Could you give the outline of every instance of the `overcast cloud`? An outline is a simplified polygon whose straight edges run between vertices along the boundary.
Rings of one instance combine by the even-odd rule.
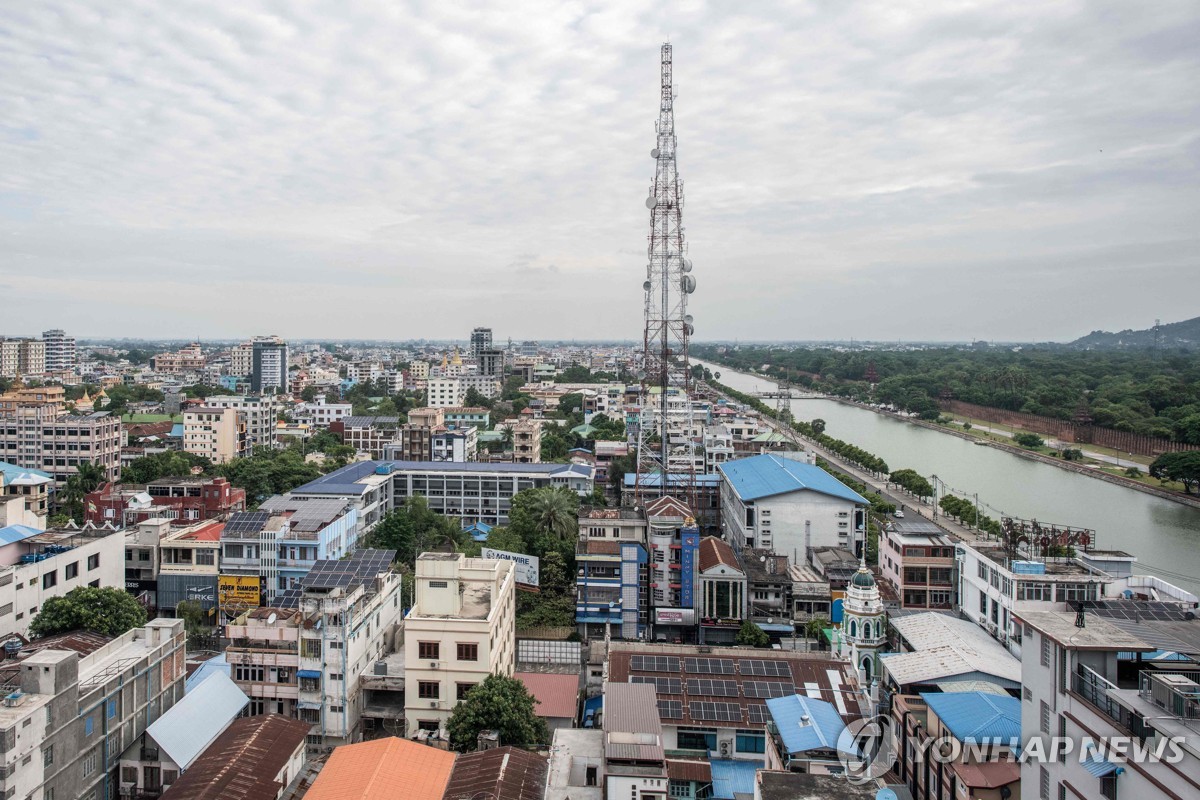
[[[477,11],[475,3],[0,1],[0,335],[63,327],[80,336],[464,337],[473,325],[491,325],[501,338],[640,338],[640,316],[661,40],[674,42],[680,172],[686,183],[685,225],[699,287],[691,302],[699,339],[915,338],[1073,338],[1095,328],[1144,327],[1200,314],[1196,284],[1200,246],[1200,5],[1193,1],[787,3],[505,2]]]

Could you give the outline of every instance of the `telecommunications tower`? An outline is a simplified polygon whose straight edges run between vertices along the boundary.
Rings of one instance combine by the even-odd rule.
[[[695,429],[692,423],[691,378],[688,348],[693,329],[692,318],[687,312],[688,297],[696,288],[691,261],[687,258],[682,221],[683,185],[677,173],[671,43],[661,45],[661,87],[656,146],[650,153],[655,162],[655,175],[645,204],[650,213],[645,291],[643,355],[640,373],[641,405],[638,433],[637,494],[640,505],[647,490],[662,485],[662,494],[675,493],[695,508]]]

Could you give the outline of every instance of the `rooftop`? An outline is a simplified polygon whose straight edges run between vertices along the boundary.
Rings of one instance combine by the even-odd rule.
[[[283,786],[275,778],[298,748],[302,748],[311,724],[274,714],[267,714],[237,719],[193,763],[193,768],[182,774],[163,796],[164,800],[275,800]]]
[[[655,687],[645,684],[623,683],[606,683],[605,688],[604,715],[605,757],[610,760],[663,762],[664,758],[661,733],[661,725],[654,701]]]
[[[819,467],[775,454],[763,454],[718,465],[718,469],[743,501],[750,501],[777,495],[806,490],[813,491],[846,500],[857,504],[868,505],[868,501]]]
[[[857,755],[851,736],[845,736],[846,725],[838,711],[831,703],[818,699],[794,694],[789,696],[775,697],[766,700],[768,710],[788,754],[803,753],[814,750],[836,750]]]
[[[560,728],[554,731],[553,735],[545,795],[546,800],[600,800],[604,796],[601,779],[604,771],[604,731],[597,729]],[[589,785],[587,779],[587,767],[594,767],[597,774],[597,785]]]
[[[764,771],[757,776],[759,790],[755,796],[761,800],[876,800],[878,789],[873,781],[860,785],[848,781],[845,776],[807,773]]]
[[[458,755],[444,794],[445,800],[457,800],[464,798],[486,797],[490,800],[543,800],[548,768],[547,759],[540,755],[508,746]]]
[[[1008,742],[1019,742],[1021,733],[1021,701],[1014,697],[971,691],[950,693],[922,693],[921,697],[930,709],[957,740],[967,743]]]
[[[576,715],[579,691],[579,673],[551,673],[517,672],[512,676],[522,681],[536,701],[535,712],[539,717],[574,719]]]
[[[731,546],[723,540],[713,536],[707,536],[701,539],[699,547],[699,568],[702,573],[720,565],[728,567],[734,570],[741,571],[741,567]]]
[[[186,693],[183,698],[149,726],[145,731],[182,770],[186,770],[231,723],[249,702],[248,696],[223,672],[213,672],[201,683]]]
[[[442,800],[453,770],[455,757],[453,753],[394,737],[337,747],[305,796],[305,800],[395,800],[401,786],[404,800]]]
[[[1111,622],[1093,614],[1085,614],[1085,627],[1076,627],[1077,616],[1074,612],[1056,611],[1027,611],[1016,614],[1021,621],[1070,650],[1137,651],[1148,652],[1157,649],[1142,639],[1124,630]]]

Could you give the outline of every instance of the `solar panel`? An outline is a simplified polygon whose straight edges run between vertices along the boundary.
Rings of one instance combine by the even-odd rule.
[[[292,588],[276,595],[276,601],[271,605],[283,609],[294,609],[299,607],[299,602],[302,592],[301,588]]]
[[[747,680],[742,683],[743,692],[747,698],[770,698],[788,696],[796,693],[794,686],[789,683],[774,681],[759,681]]]
[[[743,719],[741,705],[734,703],[695,701],[689,703],[689,712],[692,720],[705,720],[741,723]]]
[[[688,695],[736,697],[740,696],[737,682],[732,680],[710,679],[687,679],[687,691]]]
[[[676,657],[645,655],[633,655],[630,662],[630,669],[634,671],[661,672],[680,672],[680,659]]]
[[[657,701],[659,716],[664,719],[683,719],[682,705],[681,701],[675,700],[666,700],[660,699]]]
[[[682,693],[681,679],[655,676],[630,676],[630,683],[646,683],[654,685],[658,694],[667,694],[678,695]]]
[[[222,534],[238,534],[259,533],[269,521],[271,514],[266,511],[256,511],[254,512],[240,512],[233,514],[227,522]]]
[[[1195,613],[1193,609],[1185,609],[1176,604],[1158,601],[1112,600],[1090,601],[1085,604],[1088,611],[1093,612],[1102,617],[1138,621],[1186,621],[1185,612]]]
[[[302,588],[343,588],[358,585],[389,569],[397,551],[391,550],[360,550],[348,559],[317,561],[301,581]]]
[[[766,704],[755,704],[747,706],[748,715],[750,724],[764,724],[771,720]]]
[[[784,661],[750,660],[740,660],[741,673],[745,675],[771,677],[791,677],[791,669],[788,662]]]
[[[688,657],[684,659],[684,670],[689,673],[696,674],[735,674],[735,665],[733,660],[728,659]]]

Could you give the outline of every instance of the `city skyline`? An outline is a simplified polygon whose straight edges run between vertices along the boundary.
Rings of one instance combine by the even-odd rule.
[[[634,3],[465,11],[453,7],[336,9],[110,6],[80,1],[9,9],[0,36],[0,232],[7,256],[0,264],[4,334],[64,328],[80,338],[232,338],[270,331],[290,339],[459,339],[476,320],[530,339],[635,340],[639,337],[647,212],[643,202],[652,174],[659,43],[674,42],[680,172],[687,183],[687,231],[698,287],[692,301],[697,340],[1069,341],[1096,329],[1135,329],[1196,316],[1188,293],[1161,290],[1194,272],[1197,171],[1196,7],[1183,3],[1156,3],[1153,15],[1133,6],[980,7],[954,10],[797,7],[727,13],[696,3],[648,10]]]

